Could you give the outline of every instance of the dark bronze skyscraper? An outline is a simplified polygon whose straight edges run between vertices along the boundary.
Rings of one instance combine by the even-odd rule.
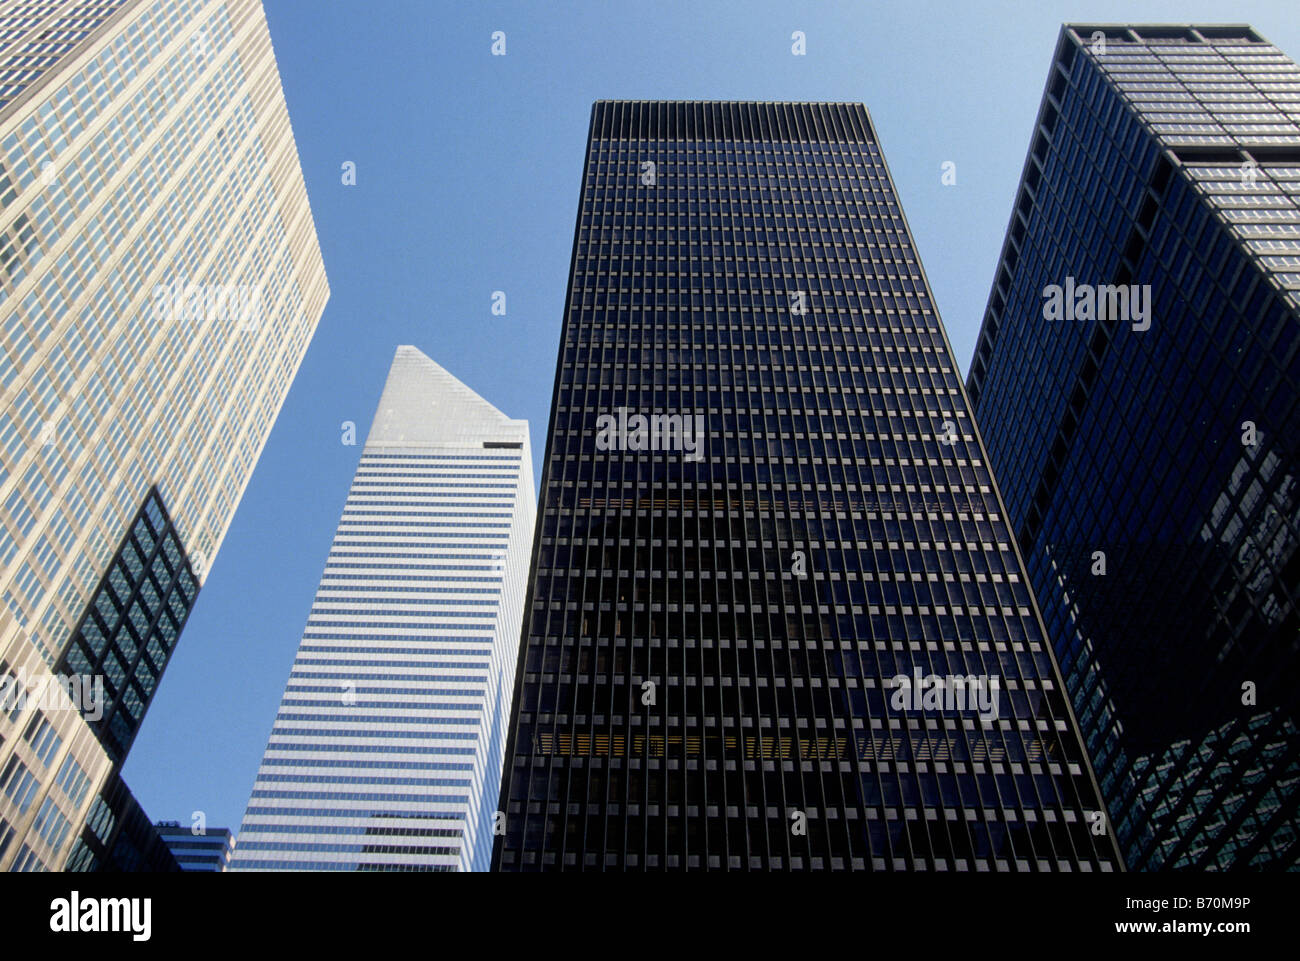
[[[1069,25],[1060,35],[972,367],[968,388],[1123,851],[1132,869],[1295,869],[1300,862],[1300,731],[1296,726],[1300,684],[1300,466],[1300,354],[1300,68],[1247,26]]]
[[[593,109],[544,470],[541,505],[501,803],[505,816],[493,863],[502,870],[614,869],[1117,870],[1117,854],[948,345],[866,110],[858,104],[598,102]]]

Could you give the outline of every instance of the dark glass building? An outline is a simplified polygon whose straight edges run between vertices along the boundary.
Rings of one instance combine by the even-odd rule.
[[[224,872],[230,862],[234,844],[234,836],[229,829],[221,827],[196,829],[176,821],[160,821],[154,827],[183,872]]]
[[[1132,869],[1296,869],[1300,734],[1297,730],[1300,497],[1297,480],[1300,312],[1300,68],[1247,26],[1067,25],[1060,34],[967,386],[1012,523],[1127,863]]]
[[[115,773],[93,799],[82,835],[75,840],[64,871],[96,871],[109,873],[176,872],[183,870],[173,853],[119,774]],[[16,865],[14,870],[26,870],[22,865]]]
[[[176,529],[155,486],[148,493],[60,658],[58,673],[72,677],[95,677],[102,685],[102,701],[85,718],[107,754],[119,765],[125,760],[200,588]],[[79,837],[74,841],[66,869],[112,871],[176,871],[171,854],[118,772],[99,793]],[[71,755],[64,764],[78,764]]]
[[[860,104],[599,102],[593,108],[559,356],[494,861],[498,870],[801,870],[1111,871],[1121,866],[1082,745],[931,295],[867,112]]]
[[[58,672],[67,676],[103,677],[104,702],[88,720],[109,755],[120,764],[128,753],[199,590],[190,562],[156,487],[147,495],[60,659]]]

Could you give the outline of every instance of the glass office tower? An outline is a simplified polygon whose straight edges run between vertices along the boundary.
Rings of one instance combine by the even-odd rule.
[[[536,511],[528,423],[509,419],[414,347],[399,346],[368,436],[243,820],[230,870],[481,871],[489,867],[514,667],[517,661],[528,558]]]
[[[1300,495],[1296,447],[1300,442],[1300,68],[1247,26],[1068,25],[1061,30],[969,378],[969,393],[1128,865],[1135,869],[1295,869],[1298,864],[1300,628]]]
[[[222,827],[197,829],[176,821],[161,821],[154,827],[182,871],[213,873],[226,870],[233,852],[234,836],[230,830]]]
[[[493,865],[503,870],[798,870],[1111,871],[1119,867],[1116,849],[928,286],[867,111],[856,103],[600,102],[593,106],[560,350],[502,799],[504,822]]]
[[[328,288],[263,10],[258,0],[33,0],[0,2],[0,566],[0,683],[8,694],[0,716],[0,869],[94,868],[150,863],[152,828],[117,775],[326,303]]]

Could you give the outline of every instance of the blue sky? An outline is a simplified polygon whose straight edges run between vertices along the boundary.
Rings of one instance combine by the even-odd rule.
[[[1296,0],[1161,0],[1110,2],[873,0],[869,2],[436,3],[431,0],[264,0],[332,292],[331,299],[125,767],[125,777],[152,818],[188,821],[196,810],[211,824],[238,827],[361,449],[340,444],[342,422],[354,421],[364,439],[396,344],[413,343],[507,414],[531,421],[535,463],[540,474],[589,114],[593,99],[861,100],[872,115],[961,369],[967,368],[1061,22],[1248,22],[1294,58],[1300,56],[1300,23]],[[491,34],[506,32],[506,56],[491,56]],[[806,33],[807,56],[790,54],[795,29]],[[490,313],[495,290],[508,296],[505,317]],[[342,185],[341,164],[356,163],[357,185]],[[957,184],[941,185],[943,162],[956,164]]]

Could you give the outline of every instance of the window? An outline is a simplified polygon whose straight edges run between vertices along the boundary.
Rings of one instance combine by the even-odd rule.
[[[41,763],[47,766],[53,754],[57,752],[62,742],[61,738],[43,715],[37,714],[28,725],[24,737]]]
[[[0,788],[15,806],[20,814],[25,812],[38,786],[37,780],[17,756],[12,756],[0,778]]]

